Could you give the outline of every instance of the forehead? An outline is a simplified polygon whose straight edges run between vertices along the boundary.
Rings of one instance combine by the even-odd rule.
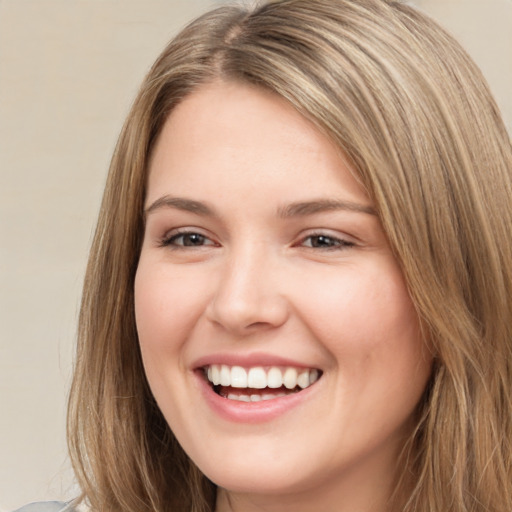
[[[154,194],[155,190],[167,187],[202,188],[212,180],[217,192],[228,183],[232,184],[234,178],[249,177],[253,185],[262,186],[269,184],[279,185],[287,182],[290,188],[292,181],[305,192],[313,193],[328,177],[342,184],[349,194],[361,196],[361,188],[339,148],[287,102],[272,92],[246,84],[219,81],[202,86],[179,104],[168,118],[156,143],[150,164],[149,195]]]

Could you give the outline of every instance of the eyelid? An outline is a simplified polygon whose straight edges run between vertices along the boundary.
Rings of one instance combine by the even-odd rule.
[[[294,244],[308,249],[317,250],[322,250],[326,251],[331,250],[343,250],[355,246],[356,244],[352,237],[339,233],[335,233],[328,229],[316,229],[303,234],[298,238],[298,242]],[[305,241],[314,238],[324,237],[332,240],[336,243],[330,246],[320,247],[316,247],[304,245]]]
[[[301,247],[310,250],[316,251],[343,250],[358,245],[353,237],[325,228],[313,229],[303,232],[296,237],[296,241],[291,244],[295,247]],[[158,246],[170,248],[178,250],[179,249],[198,249],[206,247],[219,247],[220,245],[210,233],[201,228],[193,226],[186,226],[168,230],[163,236],[158,239]],[[173,243],[173,240],[186,235],[200,235],[206,242],[198,246]],[[306,241],[316,237],[323,237],[332,241],[332,245],[319,246],[307,245]]]
[[[219,246],[219,244],[208,234],[204,233],[204,230],[194,227],[180,227],[167,231],[159,240],[159,246],[177,249],[190,249],[206,247]],[[183,244],[173,244],[172,240],[187,235],[199,235],[209,242],[203,245],[193,246],[187,246]]]

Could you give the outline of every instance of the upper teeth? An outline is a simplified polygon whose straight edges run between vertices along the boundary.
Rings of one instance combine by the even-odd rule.
[[[253,388],[257,389],[270,388],[279,388],[284,385],[288,389],[292,389],[298,386],[304,389],[314,383],[319,378],[319,372],[315,369],[311,369],[288,367],[271,367],[267,368],[261,367],[254,367],[247,369],[240,366],[231,366],[215,364],[207,367],[207,377],[209,381],[215,385],[228,386],[236,388]]]

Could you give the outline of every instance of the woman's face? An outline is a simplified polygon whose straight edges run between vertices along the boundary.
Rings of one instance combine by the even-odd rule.
[[[146,205],[147,223],[135,285],[135,310],[143,361],[151,389],[165,417],[184,450],[211,480],[221,487],[219,504],[276,499],[316,503],[310,510],[355,510],[379,501],[388,490],[399,451],[410,429],[411,417],[430,375],[430,357],[419,334],[418,321],[401,273],[371,203],[333,144],[280,97],[247,85],[219,82],[202,87],[182,102],[169,117],[158,140],[151,163]],[[321,508],[326,499],[336,503],[336,508]]]

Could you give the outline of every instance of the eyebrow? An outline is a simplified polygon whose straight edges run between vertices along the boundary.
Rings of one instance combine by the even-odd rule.
[[[317,200],[292,203],[284,207],[278,209],[279,216],[284,218],[300,216],[306,216],[330,211],[341,210],[345,210],[372,215],[376,215],[376,211],[373,207],[349,201],[330,199],[321,199]]]
[[[174,208],[176,209],[194,213],[203,216],[216,216],[214,210],[206,204],[202,202],[189,199],[165,195],[156,200],[148,207],[144,211],[145,216],[161,208]]]
[[[340,210],[345,210],[372,215],[377,215],[373,207],[349,201],[330,199],[320,199],[311,201],[297,202],[278,208],[278,217],[285,218],[305,216],[331,211]],[[164,208],[171,208],[194,213],[201,216],[205,216],[218,217],[213,208],[202,202],[195,200],[165,195],[159,198],[146,208],[144,212],[145,216],[157,210]]]

